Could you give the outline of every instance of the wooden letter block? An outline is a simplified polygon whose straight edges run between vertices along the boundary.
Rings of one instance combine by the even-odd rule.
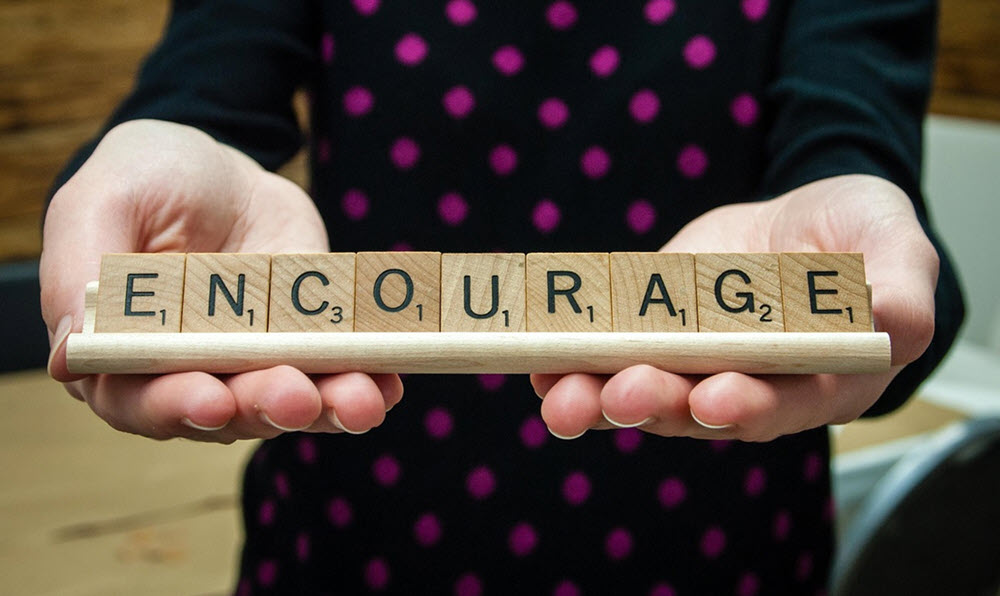
[[[609,259],[608,253],[529,253],[526,258],[527,276],[527,329],[534,332],[555,331],[612,332],[612,322]]]
[[[181,328],[185,259],[185,254],[105,254],[102,259],[95,325],[95,332],[179,332]]]
[[[362,252],[357,255],[356,289],[355,294],[355,331],[410,332],[428,331],[435,332],[440,331],[440,292],[441,252]]]
[[[522,332],[526,331],[525,310],[525,254],[442,254],[441,267],[441,331],[489,332],[493,331]]]
[[[184,290],[184,314],[182,322],[182,332],[267,332],[270,279],[270,254],[254,254],[192,253],[187,256]]]
[[[781,253],[780,259],[785,325],[785,331],[806,332],[868,332],[872,331],[871,309],[867,288],[863,255],[858,253]]]
[[[784,332],[778,253],[721,254],[695,254],[699,331],[726,332]]]
[[[354,332],[355,253],[323,253],[319,254],[274,254],[271,260],[271,282],[268,332]]]
[[[612,253],[610,257],[612,285],[613,322],[615,331],[626,332],[698,332],[694,258],[692,254],[676,253]]]

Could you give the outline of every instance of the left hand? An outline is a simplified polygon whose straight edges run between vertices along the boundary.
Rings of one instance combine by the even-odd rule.
[[[644,365],[634,366],[610,377],[581,374],[531,376],[531,382],[542,399],[541,414],[553,435],[569,438],[579,436],[589,429],[636,426],[650,433],[667,436],[766,441],[826,424],[851,422],[874,404],[896,374],[925,351],[934,332],[934,296],[939,266],[938,255],[919,224],[911,203],[903,191],[887,181],[870,176],[852,175],[819,180],[766,202],[735,204],[715,209],[690,222],[660,250],[667,252],[864,252],[867,278],[872,287],[872,313],[876,330],[888,332],[892,346],[892,370],[883,374],[853,375],[780,375],[754,376],[733,372],[705,376],[681,375]]]

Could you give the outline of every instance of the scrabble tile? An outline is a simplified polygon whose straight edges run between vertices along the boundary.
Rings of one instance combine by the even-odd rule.
[[[612,285],[613,324],[615,331],[632,332],[666,332],[671,331],[696,332],[698,328],[695,294],[694,255],[681,253],[611,253],[610,258]]]
[[[441,258],[441,331],[494,332],[522,332],[526,330],[525,310],[525,255],[496,253],[488,254],[443,254]]]
[[[270,254],[254,254],[192,253],[187,255],[184,289],[184,315],[182,321],[182,332],[267,332],[270,279]]]
[[[425,331],[436,332],[440,330],[440,276],[441,252],[362,252],[357,255],[356,289],[355,296],[355,331],[414,332]]]
[[[181,328],[185,259],[185,254],[107,254],[102,258],[95,324],[95,332],[179,332]]]
[[[872,330],[871,310],[862,253],[781,253],[780,260],[785,326],[786,331],[868,332]]]
[[[354,325],[355,253],[323,253],[319,254],[274,254],[271,260],[271,281],[268,332],[353,332]]]
[[[699,331],[720,332],[784,332],[778,253],[725,254],[704,253],[695,255]]]
[[[609,257],[608,253],[530,253],[526,257],[527,330],[536,332],[553,331],[612,332],[612,323]]]

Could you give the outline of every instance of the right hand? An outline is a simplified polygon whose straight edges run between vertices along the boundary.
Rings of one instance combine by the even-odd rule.
[[[293,183],[264,170],[250,158],[191,127],[161,121],[131,121],[112,129],[77,173],[54,196],[46,216],[40,269],[41,303],[50,338],[49,374],[115,429],[158,439],[177,437],[228,443],[245,438],[270,438],[288,430],[361,433],[381,423],[387,411],[402,398],[402,385],[398,376],[355,373],[309,376],[287,365],[223,377],[196,371],[164,375],[76,375],[67,370],[65,346],[67,334],[82,331],[85,284],[99,278],[101,254],[140,252],[327,252],[328,241],[322,220],[309,197]]]

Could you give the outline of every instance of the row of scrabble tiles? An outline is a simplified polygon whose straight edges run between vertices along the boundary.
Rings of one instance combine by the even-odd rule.
[[[693,332],[871,331],[871,311],[862,255],[853,253],[749,253],[745,254],[613,253],[444,254],[436,252],[366,252],[309,254],[109,254],[102,259],[95,332],[372,332],[464,331]]]

